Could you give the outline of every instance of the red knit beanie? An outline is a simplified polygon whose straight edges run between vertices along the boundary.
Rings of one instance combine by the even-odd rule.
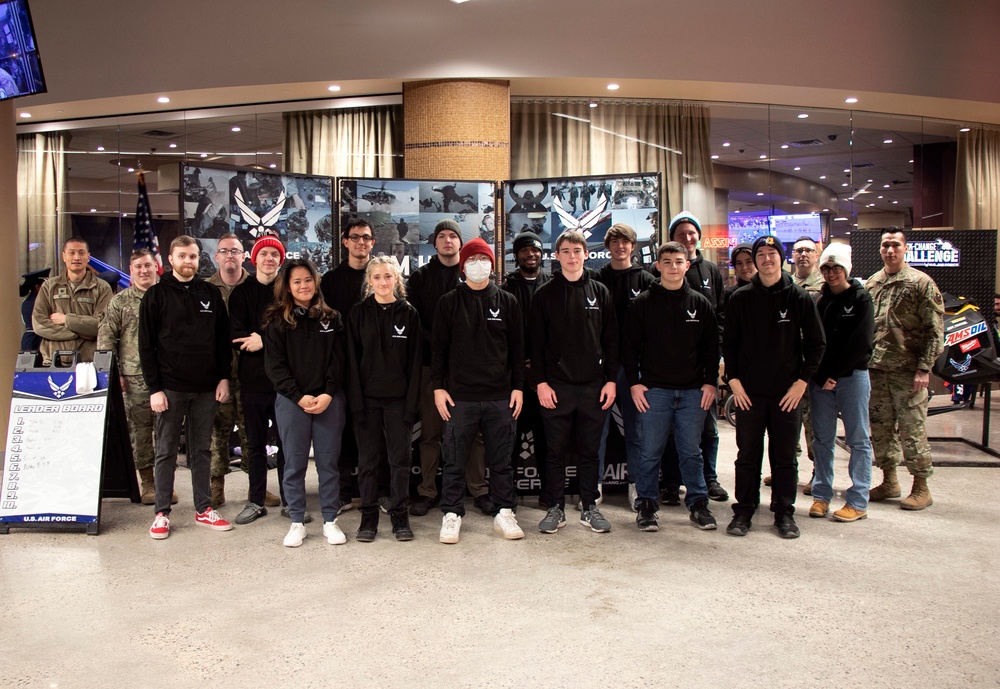
[[[251,251],[251,263],[256,265],[256,259],[259,252],[262,248],[275,248],[279,253],[279,265],[285,260],[285,248],[277,237],[270,235],[263,235],[257,239]]]

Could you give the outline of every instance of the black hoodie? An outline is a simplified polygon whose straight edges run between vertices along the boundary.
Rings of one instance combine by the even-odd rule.
[[[874,328],[874,310],[871,296],[858,280],[850,280],[848,288],[836,296],[827,285],[823,285],[817,306],[824,329],[827,345],[822,361],[812,379],[821,386],[830,378],[837,379],[851,374],[856,370],[867,370],[873,348]]]
[[[297,404],[304,395],[317,396],[324,393],[333,396],[343,388],[343,369],[346,345],[341,315],[335,312],[331,320],[315,318],[314,311],[296,308],[296,323],[294,327],[282,320],[271,321],[265,329],[265,365],[268,376],[274,385],[276,392]]]
[[[198,393],[214,391],[221,380],[230,378],[232,363],[227,310],[219,289],[197,277],[187,282],[178,281],[171,271],[163,275],[158,282],[147,290],[140,307],[139,332],[139,353],[143,376],[151,393],[167,390]]]
[[[436,254],[425,264],[411,274],[407,283],[407,299],[416,309],[420,318],[423,335],[423,365],[429,366],[431,353],[431,336],[438,300],[446,293],[452,290],[460,284],[460,265],[446,266],[441,263]]]
[[[415,308],[401,298],[390,304],[379,304],[372,294],[353,308],[347,318],[348,362],[347,368],[348,398],[352,415],[365,412],[365,398],[380,399],[405,399],[404,421],[414,423],[419,415],[422,337],[419,319]]]
[[[453,399],[468,401],[492,401],[509,399],[512,390],[522,390],[524,382],[524,348],[523,321],[517,299],[491,282],[483,290],[475,290],[464,284],[442,296],[438,303],[432,339],[431,380],[433,389],[445,389]]]
[[[808,381],[814,374],[822,359],[825,347],[825,337],[815,304],[805,291],[794,284],[787,273],[782,272],[781,277],[773,286],[766,287],[761,283],[759,274],[754,276],[748,286],[738,289],[729,300],[723,342],[726,374],[729,379],[739,379],[748,395],[781,398],[796,380]]]
[[[693,290],[685,281],[679,290],[669,290],[656,283],[634,300],[626,318],[623,357],[626,376],[630,386],[641,383],[648,388],[683,389],[697,389],[706,384],[717,386],[719,357],[718,332],[713,306],[705,296]]]
[[[255,277],[251,277],[233,288],[229,298],[230,335],[232,339],[247,337],[256,331],[264,339],[263,317],[267,309],[274,301],[274,284],[262,284]],[[238,353],[238,376],[242,392],[259,393],[274,393],[274,387],[265,371],[265,357],[263,349],[253,352],[240,349],[240,343],[233,343],[233,347]]]
[[[533,374],[537,381],[550,384],[554,381],[577,385],[602,384],[616,379],[618,368],[618,328],[610,293],[604,285],[592,279],[585,270],[583,276],[575,282],[568,281],[560,271],[537,290],[533,301],[529,330],[529,352]]]
[[[521,310],[525,333],[527,332],[533,296],[539,287],[549,281],[552,277],[547,273],[540,271],[535,279],[527,279],[518,270],[505,276],[501,289],[514,295],[518,302]]]
[[[619,352],[622,352],[624,341],[626,316],[630,306],[637,297],[658,281],[648,270],[638,266],[631,266],[623,270],[614,269],[610,262],[598,270],[598,280],[607,287],[611,295],[617,320],[619,335]]]

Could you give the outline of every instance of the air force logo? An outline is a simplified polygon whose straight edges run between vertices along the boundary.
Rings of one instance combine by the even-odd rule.
[[[555,197],[552,206],[562,221],[566,230],[575,230],[580,231],[587,240],[592,236],[592,230],[601,220],[604,214],[605,209],[608,204],[608,199],[602,194],[598,199],[594,208],[577,218],[564,208],[560,199]]]
[[[321,328],[320,333],[324,334],[332,332],[332,322],[329,320],[320,320],[320,324]]]
[[[953,359],[949,358],[949,362],[955,369],[961,373],[967,372],[970,367],[972,362],[972,358],[970,354],[966,354],[966,356],[964,360],[960,362],[957,362]],[[51,379],[50,382],[51,385]]]
[[[495,310],[493,309],[489,309],[490,313],[493,318],[497,318],[499,316],[500,310],[499,308]]]
[[[261,217],[256,214],[246,203],[242,196],[241,190],[237,189],[234,195],[234,199],[244,221],[251,227],[250,231],[251,235],[257,238],[263,235],[265,231],[272,228],[277,221],[280,214],[284,208],[286,198],[284,190],[281,192],[273,207]]]
[[[697,317],[697,309],[693,310],[686,310],[688,318],[686,322],[701,322]]]
[[[787,318],[788,313],[788,309],[778,311],[779,317],[778,324],[783,323],[790,322],[790,319]]]
[[[407,335],[405,335],[406,326],[399,326],[393,325],[395,333],[390,336],[394,339],[407,339]]]
[[[211,301],[207,302],[199,302],[202,308],[201,309],[201,313],[212,313],[211,308]]]
[[[71,375],[64,385],[60,386],[53,381],[52,376],[48,376],[48,382],[53,394],[57,399],[63,397],[66,393],[73,380],[75,378]]]

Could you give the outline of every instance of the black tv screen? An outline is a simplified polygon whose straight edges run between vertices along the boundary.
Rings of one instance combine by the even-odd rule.
[[[29,95],[44,93],[46,88],[36,43],[27,0],[7,0],[0,3],[0,100]]]

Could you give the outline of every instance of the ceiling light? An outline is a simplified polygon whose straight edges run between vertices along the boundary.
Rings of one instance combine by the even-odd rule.
[[[790,147],[789,146],[788,144],[782,144],[781,147],[782,149],[786,149]]]
[[[237,126],[233,126],[232,128],[231,126],[231,131],[235,133],[240,132],[241,132],[241,127]]]
[[[825,208],[821,210],[823,211],[821,212],[829,212],[829,208]]]
[[[762,154],[758,157],[761,159],[766,159],[766,154]]]
[[[894,141],[890,138],[887,138],[883,140],[883,144],[892,144],[893,142]]]
[[[878,195],[877,197],[878,199],[882,199],[885,197],[882,195]]]
[[[273,169],[277,167],[275,163],[271,163],[268,167],[272,169]]]
[[[808,118],[810,116],[806,113],[801,113],[797,115],[797,118],[802,119]]]
[[[797,166],[792,169],[795,171],[800,171],[801,169],[801,167]]]
[[[339,92],[342,88],[338,85],[332,85],[328,87],[328,91],[333,92]]]
[[[607,90],[614,91],[618,90],[621,87],[616,83],[609,83],[607,86]]]
[[[851,172],[850,168],[846,168],[842,171],[846,173],[850,173]]]
[[[157,101],[162,104],[169,103],[170,101],[169,97],[163,96],[159,97],[158,97]]]
[[[595,102],[592,101],[588,104],[590,108],[595,108],[599,105]]]
[[[912,160],[911,158],[908,162],[908,163],[913,164],[914,162],[913,158]]]
[[[32,115],[28,112],[21,112],[19,116],[26,119],[31,118]]]
[[[847,217],[839,216],[834,218],[834,221],[847,221],[848,219]]]
[[[961,132],[969,132],[971,129],[968,127],[963,127],[958,130]]]
[[[129,167],[128,169],[127,167],[127,172],[131,173],[134,172],[135,172],[135,168],[131,167]]]
[[[868,208],[873,207],[876,205],[873,203],[871,203],[867,205]]]
[[[890,188],[891,185],[889,184],[885,184],[884,183],[883,188]]]
[[[761,197],[765,195],[764,194],[763,192],[759,192],[758,191],[757,196]]]
[[[873,183],[873,179],[867,179],[867,183]]]
[[[201,153],[200,156],[200,158],[207,158],[208,156],[208,154],[206,153]]]
[[[177,144],[175,143],[170,143],[168,147],[172,149],[177,148]]]
[[[97,212],[96,208],[92,208],[91,207],[90,212],[93,213]]]
[[[99,151],[105,151],[105,147],[103,146],[98,146],[96,150]]]
[[[847,182],[845,182],[840,186],[845,187],[849,186]]]
[[[715,155],[711,155],[711,159],[715,160],[719,159],[719,155],[717,154],[713,154]]]
[[[898,200],[894,200],[893,199],[892,204],[898,204],[899,202]]]
[[[731,143],[729,142],[723,142],[722,145],[723,147],[727,147],[731,146]]]
[[[793,205],[798,205],[801,203],[798,201],[793,201]]]
[[[457,4],[461,4],[468,1],[469,0],[450,0],[454,3]]]
[[[852,104],[857,103],[858,99],[855,97],[849,97],[845,99],[845,103]]]
[[[827,179],[827,177],[826,175],[822,175],[818,178],[821,180],[823,180]]]

